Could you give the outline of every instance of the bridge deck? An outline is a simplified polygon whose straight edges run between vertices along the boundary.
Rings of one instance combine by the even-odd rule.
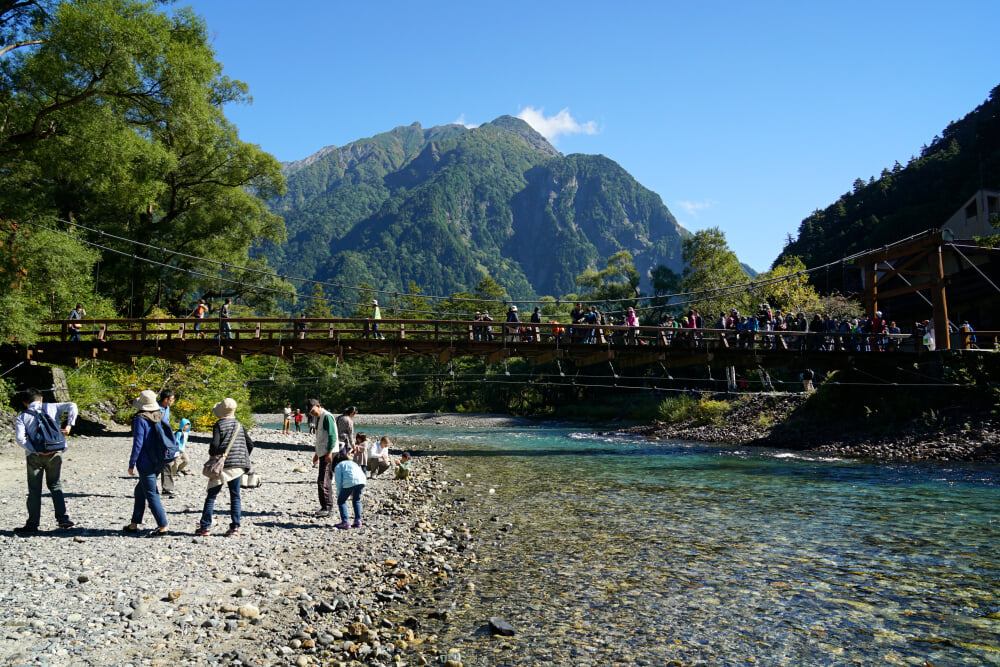
[[[134,362],[138,357],[157,357],[184,362],[198,355],[215,355],[238,361],[250,355],[268,355],[290,360],[302,355],[326,355],[343,359],[358,356],[381,356],[392,360],[411,355],[430,356],[443,363],[455,357],[479,357],[492,364],[513,357],[528,358],[534,365],[559,359],[583,366],[611,361],[619,367],[661,363],[668,368],[704,364],[715,366],[812,367],[834,368],[907,364],[928,354],[911,335],[819,334],[802,332],[734,331],[653,327],[600,326],[596,327],[550,323],[516,324],[442,320],[291,319],[234,318],[229,320],[184,318],[178,319],[98,319],[73,321],[82,325],[77,337],[66,320],[50,321],[37,344],[19,349],[21,356],[41,362],[71,365],[85,359],[99,359],[122,363]]]

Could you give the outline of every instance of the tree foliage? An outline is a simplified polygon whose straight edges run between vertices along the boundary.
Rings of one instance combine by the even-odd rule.
[[[74,229],[67,222],[156,246],[149,248],[90,233],[87,239],[114,248],[101,254],[101,289],[125,315],[146,316],[157,304],[184,315],[192,298],[232,296],[263,304],[291,288],[282,281],[233,268],[240,265],[265,268],[263,260],[248,260],[248,251],[263,239],[282,240],[283,223],[262,201],[284,192],[279,163],[256,146],[240,141],[236,128],[223,116],[223,105],[249,102],[246,85],[224,76],[211,48],[204,20],[184,8],[169,14],[156,10],[159,3],[134,0],[76,0],[57,3],[21,2],[0,4],[0,22],[10,47],[0,59],[0,218],[20,222],[34,220],[59,229]],[[212,257],[228,266],[206,265],[179,253]]]
[[[617,301],[622,308],[636,305],[636,299],[640,294],[639,287],[640,279],[639,274],[635,267],[631,253],[625,250],[616,253],[608,259],[605,268],[599,271],[587,269],[575,279],[575,283],[583,289],[578,298],[589,301]]]
[[[749,310],[752,305],[756,305],[754,297],[745,291],[727,291],[728,287],[749,282],[749,278],[741,267],[738,259],[726,242],[724,233],[716,226],[696,233],[683,241],[683,255],[685,266],[682,275],[681,290],[692,295],[685,297],[691,306],[700,310],[706,320],[720,312],[736,308],[742,311]]]

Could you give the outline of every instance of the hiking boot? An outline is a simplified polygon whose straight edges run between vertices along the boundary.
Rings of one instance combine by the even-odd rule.
[[[360,519],[356,519],[351,525],[352,528],[361,528],[362,526],[362,522]]]
[[[327,518],[331,515],[332,511],[327,509],[325,510],[321,510],[315,513],[314,517],[319,518]]]
[[[16,534],[25,535],[29,535],[36,534],[40,531],[37,526],[26,525],[24,526],[15,527],[12,531]]]
[[[58,522],[58,527],[61,529],[68,529],[73,528],[76,524],[70,520],[66,519]]]
[[[225,535],[226,537],[237,536],[239,535],[239,526],[232,526],[226,531]]]
[[[125,525],[122,529],[122,533],[128,535],[136,535],[140,532],[138,527],[133,527],[129,524],[130,525]]]
[[[345,530],[349,528],[349,525],[347,521],[342,521],[334,525],[334,528],[342,530]]]
[[[165,537],[169,534],[166,528],[157,528],[147,533],[145,537],[152,538],[160,538]]]
[[[207,536],[210,534],[210,530],[207,528],[203,528],[199,527],[195,532],[196,537],[197,536]]]

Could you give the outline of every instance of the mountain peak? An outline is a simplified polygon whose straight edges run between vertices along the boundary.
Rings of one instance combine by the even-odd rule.
[[[502,129],[522,137],[530,146],[552,157],[560,157],[562,154],[552,146],[544,136],[539,133],[524,120],[508,115],[503,115],[490,122],[481,127],[491,126]]]

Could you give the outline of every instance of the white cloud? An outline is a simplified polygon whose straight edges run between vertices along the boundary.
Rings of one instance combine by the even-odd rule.
[[[561,135],[581,134],[594,135],[598,133],[597,123],[593,121],[588,121],[582,124],[572,117],[567,107],[553,116],[545,117],[543,108],[537,109],[529,106],[520,111],[517,117],[523,120],[552,143],[556,142],[557,138]]]
[[[457,124],[462,125],[468,129],[472,129],[478,127],[478,124],[473,124],[466,121],[464,113],[462,113],[459,118],[454,121],[453,124]]]
[[[699,212],[709,208],[718,203],[718,202],[711,200],[706,200],[698,202],[686,201],[677,201],[676,204],[683,209],[690,215],[697,218]]]

